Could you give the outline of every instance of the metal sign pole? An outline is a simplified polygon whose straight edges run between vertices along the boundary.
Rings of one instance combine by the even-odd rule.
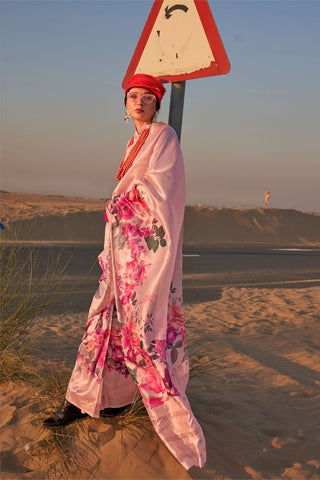
[[[174,128],[177,134],[180,143],[182,125],[183,109],[185,92],[185,88],[186,80],[178,82],[173,82],[171,85],[170,110],[169,108],[169,119],[168,123]]]

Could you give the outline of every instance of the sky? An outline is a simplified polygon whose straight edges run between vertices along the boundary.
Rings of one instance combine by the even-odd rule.
[[[208,2],[231,64],[229,74],[186,81],[181,143],[186,168],[187,190],[186,203],[214,206],[230,206],[261,207],[264,203],[264,191],[271,191],[270,207],[320,212],[320,31],[319,27],[320,1],[258,0],[214,0]],[[1,189],[6,191],[99,198],[110,198],[116,184],[115,174],[123,155],[126,143],[135,131],[132,121],[124,122],[125,109],[121,84],[153,4],[153,0],[1,0]],[[168,121],[171,85],[165,84],[167,92],[163,100],[158,120]]]

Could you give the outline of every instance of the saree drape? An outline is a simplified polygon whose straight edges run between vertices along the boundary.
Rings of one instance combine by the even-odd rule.
[[[133,402],[139,390],[155,430],[171,452],[187,470],[192,466],[203,466],[206,460],[206,451],[203,433],[191,410],[185,391],[188,379],[189,369],[182,299],[182,235],[185,200],[185,183],[183,159],[177,137],[173,129],[164,122],[151,124],[149,136],[134,161],[133,165],[117,186],[110,201],[106,205],[106,224],[104,250],[98,257],[103,272],[89,311],[88,322],[68,388],[67,399],[93,417],[99,417],[100,410],[107,407],[119,407]]]

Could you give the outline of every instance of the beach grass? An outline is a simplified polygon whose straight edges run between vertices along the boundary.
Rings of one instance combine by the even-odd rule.
[[[45,475],[45,478],[56,479],[78,478],[77,476],[81,471],[81,477],[85,471],[85,478],[94,478],[94,472],[100,461],[95,447],[89,439],[87,430],[81,421],[77,421],[70,425],[56,430],[48,430],[44,432],[40,432],[41,437],[34,445],[29,455],[34,463],[38,463]],[[90,460],[88,463],[88,454]]]
[[[189,348],[189,380],[200,375],[207,374],[212,374],[213,363],[209,356],[205,354],[202,348],[195,345]]]
[[[40,411],[43,418],[52,414],[61,407],[64,401],[67,388],[70,377],[71,370],[61,358],[60,360],[52,362],[47,361],[45,368],[39,369],[33,371],[32,383],[35,393],[35,398],[40,405]]]
[[[31,350],[32,334],[36,327],[36,318],[46,307],[54,302],[59,291],[66,266],[61,264],[61,255],[56,256],[49,250],[45,262],[40,262],[39,249],[35,246],[25,249],[23,244],[16,241],[12,232],[10,236],[2,237],[0,243],[0,308],[1,314],[0,337],[1,348],[0,353],[0,381],[26,378],[30,373],[29,354]],[[28,229],[32,229],[31,224]]]
[[[33,409],[35,414],[32,421],[38,432],[37,438],[28,454],[36,465],[37,463],[45,474],[47,478],[70,478],[70,474],[75,475],[78,471],[86,472],[87,478],[93,478],[94,471],[100,461],[92,443],[89,438],[89,433],[82,421],[77,421],[64,427],[56,429],[47,429],[42,426],[42,421],[60,408],[64,401],[71,370],[61,358],[58,362],[47,362],[45,368],[33,373],[32,384],[34,390],[33,401]],[[90,468],[86,459],[89,451],[90,453]]]
[[[123,431],[130,433],[136,437],[147,436],[151,435],[151,428],[149,417],[141,396],[139,395],[135,402],[119,416],[119,424]]]

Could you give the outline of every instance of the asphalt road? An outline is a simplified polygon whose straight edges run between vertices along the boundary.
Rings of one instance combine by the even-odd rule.
[[[286,249],[274,247],[260,247],[255,246],[245,247],[213,247],[209,249],[202,248],[201,250],[195,248],[184,251],[184,278],[183,282],[185,303],[195,303],[212,300],[220,296],[221,288],[226,286],[264,288],[300,288],[320,285],[320,249],[303,248],[299,249]]]
[[[193,247],[184,248],[184,262],[183,277],[184,303],[197,303],[215,300],[220,298],[222,288],[226,286],[264,288],[302,288],[312,286],[320,286],[320,248],[283,249],[274,247],[248,246],[213,247]],[[94,245],[69,245],[64,247],[54,246],[41,246],[38,251],[38,266],[33,273],[34,279],[41,277],[43,271],[46,267],[49,258],[53,259],[60,255],[59,264],[65,266],[65,272],[59,292],[56,296],[56,302],[46,309],[50,313],[62,313],[67,311],[78,312],[83,312],[88,310],[93,295],[97,287],[101,271],[96,258],[102,249]],[[22,247],[21,253],[24,258],[30,253],[30,248]]]

